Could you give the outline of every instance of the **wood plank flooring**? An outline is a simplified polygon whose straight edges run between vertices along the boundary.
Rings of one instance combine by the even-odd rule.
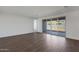
[[[43,33],[29,33],[31,34],[26,34],[20,35],[9,37],[4,38],[0,38],[0,52],[79,52],[79,41],[77,40],[65,39],[64,37],[60,37],[47,34]]]

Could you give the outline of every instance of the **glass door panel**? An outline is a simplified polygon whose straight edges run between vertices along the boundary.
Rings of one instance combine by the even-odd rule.
[[[61,19],[56,18],[58,19],[54,18],[56,19],[50,20],[52,19],[46,20],[46,32],[53,35],[64,36],[65,38],[65,18],[59,18]]]

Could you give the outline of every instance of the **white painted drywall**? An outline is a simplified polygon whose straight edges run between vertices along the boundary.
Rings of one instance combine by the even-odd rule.
[[[34,32],[37,32],[38,30],[38,29],[37,26],[38,28],[38,23],[36,19],[34,19]]]
[[[46,16],[47,16],[55,12],[64,8],[63,6],[0,6],[0,12],[6,13],[10,13],[14,14],[23,15],[30,17],[35,18]]]
[[[67,13],[66,18],[66,36],[67,38],[78,39],[79,41],[79,9],[78,11],[74,11]]]
[[[32,19],[25,17],[18,16],[9,14],[0,14],[0,37],[4,37],[16,35],[29,33],[33,32],[33,19]]]
[[[43,31],[42,28],[42,19],[41,18],[37,20],[37,30],[38,32],[42,32]]]

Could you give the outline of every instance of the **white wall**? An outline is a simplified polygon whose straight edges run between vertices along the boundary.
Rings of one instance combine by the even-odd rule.
[[[66,10],[68,11],[57,15],[54,16],[66,16],[66,37],[69,38],[75,39],[79,40],[79,9],[77,10],[72,10],[74,11],[68,10],[70,11]],[[41,18],[39,19],[38,20],[38,32],[42,32],[42,22],[41,24],[42,20]],[[53,16],[53,15],[52,14],[52,16]]]
[[[17,15],[4,14],[0,14],[0,37],[4,37],[16,35],[20,34],[24,34],[33,32],[33,19],[30,19],[26,17],[16,16]]]
[[[37,30],[38,32],[42,32],[43,31],[42,28],[42,19],[41,18],[37,20]]]
[[[78,39],[79,41],[79,11],[71,11],[73,12],[69,12],[66,17],[66,36],[67,38]]]
[[[38,30],[38,29],[37,26],[38,28],[38,23],[36,19],[34,19],[34,32],[37,32]]]

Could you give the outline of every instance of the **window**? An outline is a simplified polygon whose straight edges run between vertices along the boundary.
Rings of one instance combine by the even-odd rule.
[[[51,27],[52,22],[51,21],[47,21],[47,30],[52,30]]]
[[[63,19],[59,19],[55,20],[48,20],[47,23],[47,30],[59,31],[63,31],[64,33],[65,29],[65,20]]]
[[[57,31],[65,31],[65,20],[58,20],[57,23],[58,21],[57,26]]]

